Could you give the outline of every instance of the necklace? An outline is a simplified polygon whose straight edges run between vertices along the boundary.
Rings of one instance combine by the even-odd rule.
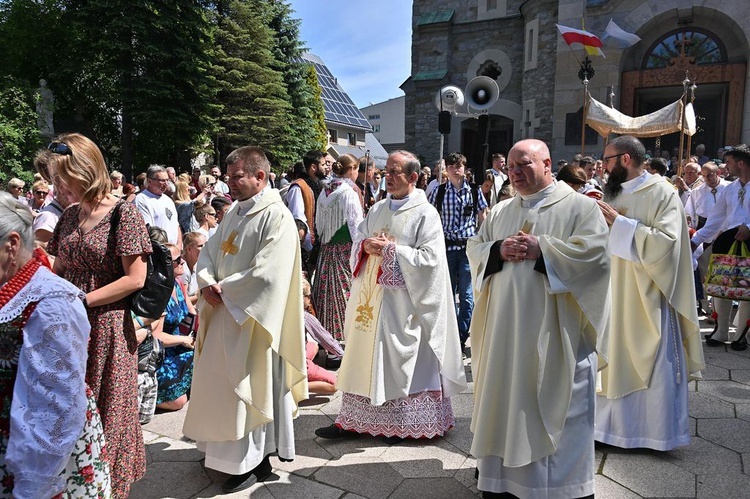
[[[25,287],[41,265],[41,262],[36,258],[31,258],[27,263],[0,288],[0,309],[6,305],[11,299],[17,295],[19,291]]]

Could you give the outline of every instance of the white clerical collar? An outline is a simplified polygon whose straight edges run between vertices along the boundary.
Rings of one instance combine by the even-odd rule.
[[[390,203],[389,207],[391,211],[396,211],[407,203],[410,197],[410,194],[401,199],[396,199],[390,198]]]
[[[268,184],[261,191],[254,196],[248,199],[240,201],[237,201],[238,205],[238,215],[242,216],[248,213],[257,203],[261,199],[264,194],[269,188],[270,184]]]
[[[622,183],[621,185],[623,194],[629,194],[635,191],[639,187],[647,180],[653,175],[644,170],[638,177]]]
[[[527,208],[532,208],[538,205],[554,192],[554,191],[558,183],[554,179],[551,184],[539,191],[535,193],[528,195],[519,194],[521,197],[522,203],[522,207]]]

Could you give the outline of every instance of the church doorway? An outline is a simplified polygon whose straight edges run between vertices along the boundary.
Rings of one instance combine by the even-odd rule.
[[[728,64],[725,48],[719,38],[709,31],[698,28],[683,27],[666,34],[656,41],[646,53],[640,70],[623,72],[620,111],[631,116],[638,116],[649,113],[676,101],[683,93],[683,81],[687,78],[697,84],[695,103],[698,131],[691,141],[693,150],[697,144],[705,143],[707,155],[712,158],[719,147],[740,143],[746,67],[744,63]],[[661,137],[661,149],[670,151],[679,146],[679,133]],[[656,139],[645,139],[647,149],[653,149]]]
[[[483,148],[484,137],[480,132],[479,119],[471,118],[461,121],[461,151],[467,158],[467,164],[476,174],[490,167],[482,163],[484,154]],[[513,143],[513,121],[505,116],[495,115],[489,115],[488,159],[494,153],[498,152],[506,155]]]

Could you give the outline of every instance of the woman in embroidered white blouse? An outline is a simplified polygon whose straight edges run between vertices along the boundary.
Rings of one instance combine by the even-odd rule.
[[[0,495],[21,498],[53,497],[61,493],[71,497],[110,497],[110,466],[100,458],[104,448],[104,432],[94,399],[85,382],[88,340],[90,328],[80,290],[51,272],[45,255],[39,250],[33,251],[32,213],[8,193],[0,192],[0,396],[3,400],[0,415]]]

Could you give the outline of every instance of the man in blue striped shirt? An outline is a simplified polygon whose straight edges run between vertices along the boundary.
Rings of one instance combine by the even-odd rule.
[[[448,181],[430,193],[429,200],[436,208],[440,214],[446,246],[448,263],[453,295],[459,294],[459,302],[456,309],[461,346],[463,350],[469,335],[469,328],[474,303],[471,287],[471,277],[469,263],[466,254],[466,242],[468,238],[475,235],[487,213],[488,205],[483,195],[476,185],[470,184],[465,180],[466,157],[459,153],[451,153],[445,158]]]

